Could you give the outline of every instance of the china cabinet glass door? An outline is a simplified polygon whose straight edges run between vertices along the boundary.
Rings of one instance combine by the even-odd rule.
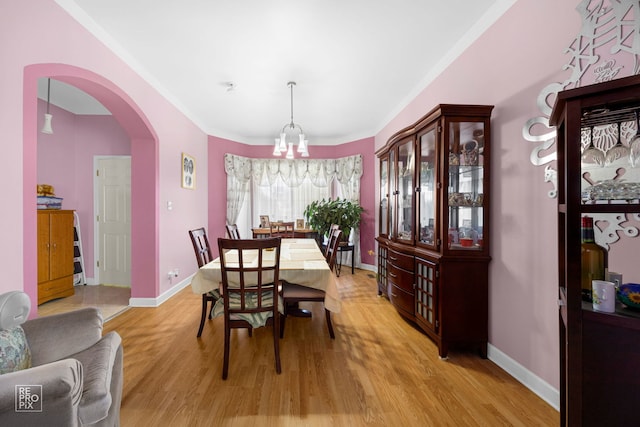
[[[419,160],[417,180],[418,196],[417,202],[418,206],[417,212],[418,224],[418,242],[424,245],[433,247],[437,246],[437,238],[438,234],[436,216],[437,209],[436,204],[437,197],[436,190],[436,176],[437,154],[436,150],[437,144],[437,128],[433,127],[419,137],[419,146],[418,150],[420,155]]]
[[[388,224],[388,236],[391,240],[395,235],[395,222],[397,205],[396,201],[397,197],[396,182],[396,174],[395,151],[391,150],[389,153],[389,193],[388,191],[389,207],[388,214],[389,216],[387,224]]]
[[[399,145],[398,149],[397,172],[398,176],[397,201],[397,240],[413,242],[413,223],[414,222],[413,213],[414,173],[415,163],[414,140],[409,139]]]
[[[481,251],[483,247],[484,206],[483,184],[485,176],[484,163],[484,122],[461,122],[451,121],[448,126],[449,151],[448,156],[448,192],[447,196],[448,210],[448,220],[447,247],[452,250]]]
[[[389,230],[389,224],[388,220],[389,210],[389,191],[388,187],[389,183],[389,176],[388,172],[389,164],[388,158],[382,158],[380,164],[380,222],[379,235],[384,236],[388,236]]]

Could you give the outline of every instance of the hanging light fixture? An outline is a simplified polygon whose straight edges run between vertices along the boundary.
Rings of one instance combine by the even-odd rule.
[[[50,102],[50,78],[48,78],[47,87],[47,107],[46,112],[44,116],[44,123],[41,132],[47,134],[53,134],[52,125],[52,116],[49,112]]]
[[[293,88],[296,84],[295,82],[291,81],[286,84],[290,87],[291,97],[291,119],[290,123],[284,125],[280,133],[280,137],[275,139],[275,142],[273,154],[275,156],[280,156],[282,152],[286,152],[286,159],[293,159],[294,155],[293,142],[287,143],[287,138],[286,131],[288,130],[291,132],[298,131],[298,141],[297,152],[301,154],[302,157],[309,157],[308,148],[308,142],[305,137],[302,127],[299,125],[294,123],[293,118]]]

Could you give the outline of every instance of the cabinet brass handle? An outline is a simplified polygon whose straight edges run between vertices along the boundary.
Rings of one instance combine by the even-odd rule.
[[[393,261],[397,261],[398,259],[394,257],[390,256],[389,255],[389,259]]]
[[[398,277],[396,276],[398,275],[392,274],[394,273],[389,272],[389,275],[394,278]]]
[[[391,294],[395,299],[397,296],[397,294],[392,292]]]

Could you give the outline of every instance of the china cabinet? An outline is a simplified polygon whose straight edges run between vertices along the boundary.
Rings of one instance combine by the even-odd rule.
[[[640,218],[640,168],[628,149],[637,131],[637,114],[640,109],[640,76],[633,76],[564,91],[558,94],[549,122],[557,129],[558,216],[560,377],[560,400],[562,425],[637,425],[638,417],[634,410],[640,405],[640,371],[637,364],[640,359],[640,313],[616,302],[615,313],[594,312],[591,303],[583,301],[581,282],[581,220],[582,216],[599,217],[624,215],[628,221]],[[623,276],[637,276],[637,272],[626,271]],[[609,266],[613,261],[609,253]],[[621,150],[623,155],[614,155]]]
[[[38,210],[37,214],[38,298],[38,305],[50,300],[74,295],[73,277],[74,273],[74,219],[72,210]]]
[[[446,357],[450,345],[473,346],[486,358],[487,344],[489,238],[490,118],[493,106],[440,104],[414,124],[395,133],[377,153],[380,164],[380,191],[378,247],[378,294],[386,296],[402,316],[415,323],[437,343],[440,357]]]

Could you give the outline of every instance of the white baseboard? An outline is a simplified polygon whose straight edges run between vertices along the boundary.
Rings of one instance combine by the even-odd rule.
[[[175,285],[157,297],[153,298],[129,298],[129,305],[132,307],[157,307],[163,303],[183,289],[191,284],[192,274],[186,278]]]
[[[366,264],[362,264],[357,268],[361,269],[374,272],[375,273],[377,273],[377,267],[373,265]]]
[[[537,376],[513,359],[492,345],[488,343],[488,358],[496,364],[554,408],[559,412],[559,391]]]

